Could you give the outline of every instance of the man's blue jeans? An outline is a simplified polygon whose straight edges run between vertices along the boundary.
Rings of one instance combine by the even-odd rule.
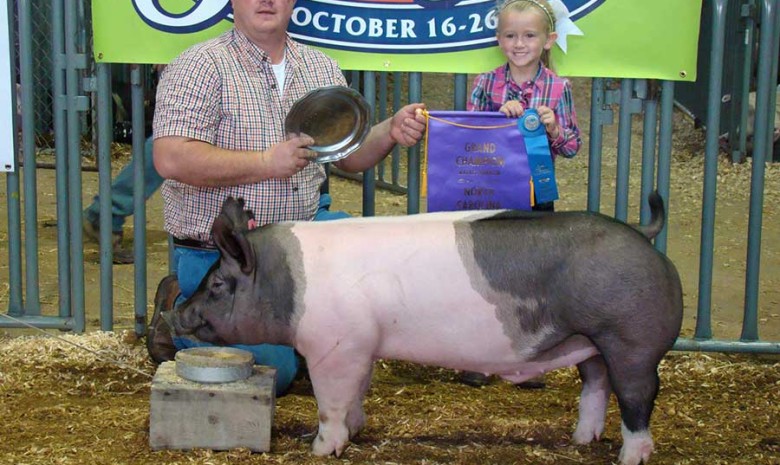
[[[211,267],[220,258],[220,252],[216,250],[196,249],[184,247],[175,247],[173,268],[176,272],[181,293],[176,302],[176,306],[193,295],[200,283],[206,275]],[[275,367],[277,371],[276,390],[277,395],[284,394],[295,377],[298,369],[298,363],[292,347],[279,345],[265,344],[258,345],[234,345],[230,346],[251,352],[254,356],[256,364],[266,365]],[[348,218],[348,214],[344,212],[332,212],[328,211],[331,201],[329,194],[323,194],[320,199],[319,209],[313,220],[318,221],[324,221]],[[174,335],[173,340],[177,349],[213,345],[185,336],[178,336]]]
[[[126,218],[134,213],[134,165],[137,159],[133,158],[117,175],[112,182],[111,189],[112,217],[112,232],[117,233],[122,232]],[[156,171],[153,164],[152,147],[152,137],[145,140],[143,157],[144,165],[144,200],[148,199],[162,184],[163,179]],[[86,219],[96,225],[99,220],[99,197],[95,196],[92,203],[85,210]]]

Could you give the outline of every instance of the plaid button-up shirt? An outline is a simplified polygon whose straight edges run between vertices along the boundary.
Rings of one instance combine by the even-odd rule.
[[[466,106],[469,111],[498,111],[503,104],[512,100],[519,100],[524,108],[536,108],[540,106],[547,106],[553,110],[561,129],[559,137],[549,142],[553,159],[558,155],[573,157],[578,151],[581,145],[580,133],[576,120],[576,115],[569,81],[559,77],[542,65],[533,81],[518,84],[511,77],[507,63],[492,71],[478,75],[475,79],[470,99]]]
[[[234,29],[215,38],[194,46],[184,52],[166,68],[158,87],[154,121],[154,138],[178,136],[196,139],[230,150],[264,151],[285,139],[284,120],[294,102],[311,90],[330,85],[346,85],[346,81],[336,62],[320,52],[287,38],[285,80],[281,97],[268,55],[249,41],[243,33]],[[228,196],[245,198],[247,209],[253,210],[259,225],[290,220],[311,220],[317,211],[321,185],[326,178],[322,164],[311,163],[304,170],[286,179],[271,179],[254,184],[225,187],[197,187],[166,179],[160,191],[164,199],[165,229],[176,238],[209,242],[212,223],[220,211],[223,200]]]

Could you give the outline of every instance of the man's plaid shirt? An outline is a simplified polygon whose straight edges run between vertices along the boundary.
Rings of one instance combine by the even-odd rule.
[[[183,53],[166,68],[158,87],[154,123],[154,137],[179,136],[200,140],[225,149],[263,151],[285,139],[284,120],[294,102],[311,90],[330,85],[346,85],[346,81],[336,62],[320,52],[287,38],[284,95],[280,95],[268,55],[249,41],[240,31],[233,29],[215,38],[194,46]],[[175,237],[209,242],[212,222],[220,212],[223,200],[228,196],[245,198],[247,209],[253,210],[259,225],[289,220],[311,220],[317,211],[321,185],[326,177],[321,164],[312,163],[289,179],[271,179],[256,184],[214,188],[190,186],[173,180],[166,180],[161,190],[164,200],[165,229]]]
[[[576,115],[569,81],[559,77],[550,70],[542,65],[533,81],[526,82],[519,84],[512,79],[508,64],[504,64],[492,71],[478,75],[475,79],[470,99],[466,106],[469,111],[498,111],[503,104],[512,100],[519,100],[524,108],[536,108],[543,105],[552,109],[561,128],[561,132],[558,138],[549,142],[553,159],[558,155],[566,157],[574,157],[581,145],[580,133],[576,120]]]

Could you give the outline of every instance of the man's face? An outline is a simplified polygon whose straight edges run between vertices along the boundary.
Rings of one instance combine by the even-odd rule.
[[[234,13],[234,22],[237,28],[246,34],[251,37],[257,34],[263,34],[284,33],[290,20],[295,2],[295,0],[231,0]]]

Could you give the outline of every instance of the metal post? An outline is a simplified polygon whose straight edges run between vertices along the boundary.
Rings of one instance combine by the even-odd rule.
[[[420,212],[420,145],[418,144],[408,149],[408,186],[407,209],[407,214],[415,214]],[[409,101],[413,103],[422,101],[422,74],[418,72],[409,73]]]
[[[98,177],[99,187],[99,196],[100,262],[100,322],[102,331],[109,331],[113,329],[113,258],[112,235],[111,168],[111,110],[112,106],[111,87],[111,69],[109,64],[101,63],[97,65],[97,155],[99,171]]]
[[[629,187],[632,115],[631,103],[634,80],[625,78],[621,81],[618,138],[617,167],[616,179],[615,202],[615,218],[623,221],[627,220]]]
[[[379,80],[378,99],[377,103],[376,120],[381,121],[385,119],[387,114],[387,72],[378,72]],[[384,183],[387,180],[385,178],[386,164],[384,160],[377,167],[377,176],[380,181]],[[394,146],[391,156],[392,158],[397,153]]]
[[[744,29],[745,39],[742,45],[744,55],[739,89],[734,91],[740,93],[739,126],[738,143],[736,151],[734,148],[734,139],[738,134],[729,134],[730,143],[729,145],[732,150],[732,162],[737,163],[741,163],[745,161],[747,150],[747,130],[749,122],[749,98],[751,83],[751,77],[753,69],[753,63],[755,22],[753,14],[754,6],[752,3],[742,5],[742,11],[741,16],[745,21],[745,27]]]
[[[146,259],[146,219],[144,179],[145,158],[145,138],[144,87],[144,82],[141,65],[133,64],[131,68],[131,100],[133,133],[132,138],[133,164],[133,198],[134,208],[133,219],[134,231],[133,238],[135,287],[134,288],[135,327],[135,333],[139,335],[145,334],[146,324],[147,280]]]
[[[80,139],[80,119],[78,111],[79,80],[78,64],[84,57],[79,55],[76,46],[76,40],[78,33],[78,21],[76,7],[74,3],[69,2],[64,11],[65,25],[65,58],[66,74],[65,85],[66,89],[67,129],[68,184],[69,188],[68,197],[69,210],[68,223],[70,235],[72,308],[75,319],[75,331],[80,332],[85,331],[84,307],[85,309],[84,280],[82,214],[82,185]]]
[[[375,216],[376,181],[375,176],[377,170],[373,167],[363,171],[362,201],[363,207],[363,216]],[[369,104],[370,110],[369,121],[374,121],[376,113],[376,84],[374,71],[363,71],[364,80],[363,83],[364,90],[363,94]]]
[[[399,72],[393,72],[393,103],[392,112],[395,113],[401,106],[401,93],[403,78],[403,74]],[[393,185],[399,185],[399,181],[401,169],[401,146],[396,145],[393,152],[392,164],[393,180]]]
[[[457,111],[462,111],[466,110],[468,98],[467,74],[456,74],[454,77],[454,94],[453,109]]]
[[[720,98],[722,90],[723,55],[724,48],[726,9],[728,0],[713,0],[712,36],[711,34],[712,47],[710,57],[711,70],[708,86],[708,110],[706,127],[705,160],[703,186],[703,198],[699,278],[699,296],[695,337],[700,340],[712,338],[711,317],[715,208],[717,183],[718,141],[720,122]]]
[[[21,229],[20,184],[18,171],[6,172],[6,183],[8,219],[8,236],[9,244],[8,255],[10,287],[9,292],[9,303],[8,314],[14,316],[21,316],[24,312],[22,295],[21,244]]]
[[[673,123],[674,101],[674,81],[663,81],[661,85],[661,103],[657,170],[656,187],[661,195],[666,201],[667,218],[670,210],[670,179]],[[668,226],[662,229],[655,239],[655,248],[662,253],[666,253],[668,233]]]
[[[640,223],[647,224],[650,219],[650,208],[647,200],[654,187],[655,169],[656,158],[655,156],[657,140],[657,113],[658,105],[654,95],[650,95],[643,103],[644,108],[642,160],[641,182],[640,193]]]
[[[21,90],[23,106],[26,110],[22,115],[22,139],[24,163],[23,169],[24,211],[25,224],[24,230],[25,282],[25,291],[26,297],[25,314],[31,316],[40,315],[38,244],[37,183],[35,135],[35,114],[33,110],[33,61],[31,5],[30,0],[19,0],[19,33]]]
[[[760,36],[758,81],[754,127],[754,145],[753,152],[748,229],[747,259],[744,312],[741,341],[757,341],[759,337],[758,330],[758,296],[760,264],[764,182],[766,154],[771,148],[767,134],[772,132],[767,116],[771,113],[769,105],[773,100],[770,94],[776,94],[776,82],[774,78],[777,74],[777,70],[772,68],[778,57],[778,15],[775,1],[763,0],[761,15],[762,32]]]
[[[609,117],[610,122],[605,124],[611,124],[612,110],[606,108],[605,95],[605,82],[603,78],[593,78],[591,86],[590,131],[589,154],[588,186],[587,205],[588,211],[595,212],[600,212],[600,191],[602,168],[603,126],[605,123],[605,115]]]
[[[64,36],[64,9],[63,0],[52,0],[52,52],[54,57],[52,82],[53,86],[53,122],[54,126],[56,187],[57,209],[57,249],[59,296],[59,316],[65,318],[73,315],[70,263],[71,259],[69,225],[68,221],[70,208],[68,202],[64,200],[69,198],[69,171],[67,155],[67,137],[65,73],[66,66]]]

